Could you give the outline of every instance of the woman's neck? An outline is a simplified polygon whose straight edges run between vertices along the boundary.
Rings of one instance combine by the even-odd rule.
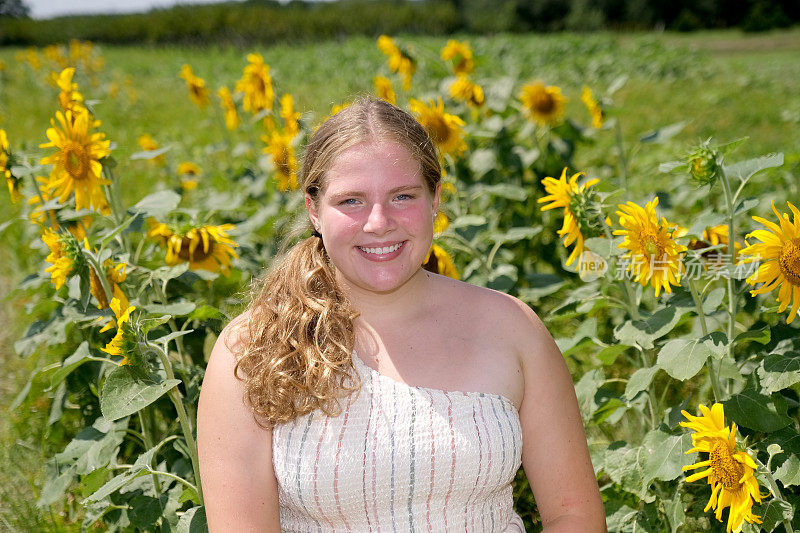
[[[383,293],[368,291],[356,286],[352,286],[340,280],[341,285],[352,305],[360,314],[360,318],[371,324],[379,324],[409,320],[418,317],[429,301],[432,289],[432,275],[421,268],[414,276],[401,286],[392,291]]]

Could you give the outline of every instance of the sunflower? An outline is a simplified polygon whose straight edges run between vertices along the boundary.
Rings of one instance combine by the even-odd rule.
[[[465,75],[460,75],[449,85],[449,95],[457,101],[463,101],[472,107],[481,107],[485,102],[485,98],[483,90],[479,85],[473,82]]]
[[[179,76],[186,81],[187,86],[190,92],[190,97],[193,103],[201,108],[205,108],[210,102],[209,96],[210,90],[205,86],[205,82],[202,78],[195,76],[190,65],[184,64],[181,69]]]
[[[77,241],[74,237],[68,234],[63,235],[55,232],[48,228],[45,228],[42,237],[43,242],[46,244],[50,252],[45,260],[52,265],[44,270],[51,275],[51,281],[57,290],[65,284],[67,277],[79,271],[84,265],[84,258]]]
[[[184,190],[192,190],[196,188],[198,183],[197,178],[202,174],[202,170],[196,163],[185,161],[179,164],[176,170],[176,172],[181,181],[181,185]]]
[[[239,118],[236,107],[229,89],[227,87],[223,87],[218,90],[218,95],[224,114],[226,128],[231,131],[236,130],[239,125]]]
[[[462,127],[466,124],[460,117],[445,112],[441,97],[436,102],[431,100],[428,104],[415,99],[409,100],[409,108],[416,114],[417,118],[441,152],[457,156],[467,148],[463,138],[464,133]]]
[[[777,299],[780,304],[779,312],[783,312],[791,303],[791,309],[786,323],[791,323],[797,315],[800,308],[800,212],[796,206],[787,201],[794,217],[794,222],[790,222],[790,216],[786,213],[779,213],[773,202],[772,209],[778,218],[780,225],[763,218],[755,216],[751,218],[769,228],[756,230],[747,235],[746,239],[753,237],[762,242],[749,245],[741,251],[741,255],[750,256],[744,262],[761,261],[756,273],[746,280],[749,284],[764,283],[761,287],[750,292],[752,296],[769,292],[779,287]]]
[[[438,211],[434,220],[434,233],[437,234],[444,232],[449,226],[449,220],[446,214],[441,211]]]
[[[284,130],[289,136],[293,137],[299,133],[299,121],[300,113],[295,111],[293,97],[287,93],[280,98],[280,115],[284,122]]]
[[[268,134],[263,135],[262,138],[267,145],[262,151],[271,155],[272,161],[276,171],[276,176],[278,183],[278,188],[284,192],[291,190],[297,190],[299,186],[297,179],[298,165],[294,147],[292,143],[293,136],[276,131],[273,131]]]
[[[396,104],[396,95],[392,87],[391,81],[387,78],[383,76],[376,76],[373,80],[374,87],[379,98],[394,105]]]
[[[232,259],[239,258],[234,249],[238,245],[228,237],[227,232],[236,227],[232,224],[212,225],[192,227],[185,231],[179,231],[163,223],[149,219],[150,229],[146,236],[153,238],[161,246],[167,249],[165,262],[169,265],[173,266],[182,262],[188,262],[190,268],[222,273],[228,275]]]
[[[396,45],[392,39],[385,35],[381,35],[378,39],[377,43],[378,47],[388,58],[389,67],[390,71],[398,73],[403,78],[403,90],[407,91],[410,89],[412,77],[416,70],[416,62],[406,51],[402,50]]]
[[[9,168],[11,165],[12,157],[9,151],[9,144],[6,131],[0,128],[0,174],[5,177],[12,203],[16,203],[22,198],[22,194],[19,192],[20,180],[13,176]]]
[[[273,107],[274,93],[272,81],[269,71],[269,66],[265,64],[262,56],[257,53],[251,53],[247,55],[248,64],[244,69],[242,78],[236,83],[235,90],[244,94],[243,101],[243,108],[247,111],[255,114],[265,110],[271,110]]]
[[[603,126],[604,120],[602,109],[598,103],[594,98],[591,90],[588,86],[584,86],[581,95],[581,99],[592,117],[592,127],[598,129]]]
[[[731,427],[724,426],[724,410],[722,404],[716,403],[710,409],[702,405],[699,406],[703,416],[694,416],[685,411],[680,412],[690,421],[679,424],[695,431],[692,435],[693,448],[684,453],[704,452],[708,454],[708,459],[692,465],[683,466],[683,471],[709,467],[705,470],[693,474],[686,478],[686,482],[692,482],[706,477],[712,488],[712,494],[704,510],[715,509],[715,516],[721,523],[724,508],[729,507],[726,532],[740,531],[744,522],[761,524],[760,516],[752,514],[753,500],[759,502],[769,494],[761,494],[758,483],[754,475],[757,465],[746,451],[736,451],[736,423],[732,423]]]
[[[41,148],[58,148],[57,152],[40,160],[40,164],[53,164],[49,182],[45,187],[55,191],[54,195],[58,196],[59,202],[64,203],[74,190],[75,196],[75,209],[96,208],[106,214],[109,209],[102,187],[111,183],[102,177],[102,165],[99,160],[110,154],[110,140],[104,140],[104,134],[99,132],[91,133],[91,129],[100,125],[99,121],[94,121],[85,108],[81,107],[63,112],[57,111],[56,116],[59,126],[51,120],[52,127],[45,132],[50,142],[40,144]]]
[[[679,245],[675,240],[675,228],[664,218],[659,219],[654,207],[658,204],[658,196],[643,208],[635,203],[619,204],[620,211],[615,211],[624,230],[614,230],[613,235],[622,235],[626,238],[617,247],[628,251],[621,258],[631,261],[627,269],[636,275],[634,279],[643,286],[649,283],[654,287],[656,296],[658,296],[662,288],[667,292],[671,292],[671,285],[680,286],[680,277],[683,271],[682,254],[687,250],[687,246]]]
[[[537,199],[538,203],[551,202],[541,207],[541,212],[556,208],[563,208],[564,221],[562,227],[558,232],[559,237],[564,237],[564,243],[565,248],[575,242],[575,247],[570,254],[567,260],[567,266],[571,265],[577,258],[581,267],[585,238],[600,235],[598,218],[599,212],[593,192],[588,189],[600,181],[596,178],[589,180],[579,185],[578,180],[585,173],[579,172],[574,174],[567,180],[567,168],[565,167],[560,178],[546,177],[541,181],[548,195]]]
[[[130,326],[130,315],[137,307],[125,305],[116,298],[111,301],[110,306],[117,319],[116,323],[117,329],[115,335],[112,339],[102,350],[111,355],[122,355],[123,359],[119,362],[119,366],[127,365],[138,361],[137,353],[138,354],[136,338]],[[111,325],[107,325],[101,331],[109,329]]]
[[[78,85],[72,81],[76,68],[70,67],[62,70],[60,74],[52,73],[53,80],[60,90],[59,99],[59,103],[63,111],[69,110],[74,111],[76,107],[83,107],[83,98],[81,94],[78,90]]]
[[[103,265],[104,274],[109,286],[112,291],[112,298],[117,298],[119,301],[124,302],[124,307],[127,307],[128,300],[118,285],[126,279],[127,275],[125,271],[127,266],[124,262],[116,265],[108,258]],[[97,309],[104,309],[109,307],[108,296],[105,291],[102,282],[94,268],[90,268],[90,291],[97,301]]]
[[[461,42],[450,39],[440,53],[442,60],[447,61],[453,60],[453,70],[456,75],[469,75],[474,69],[474,63],[472,50],[467,42]]]
[[[691,239],[687,247],[692,250],[703,250],[707,248],[722,245],[722,248],[703,252],[701,252],[702,257],[715,267],[722,267],[727,259],[729,254],[728,250],[729,238],[728,240],[729,228],[728,224],[721,224],[716,226],[706,227],[703,231],[701,239]],[[684,228],[679,227],[674,237],[685,235],[689,231]],[[739,242],[734,242],[734,253],[738,255],[742,247]]]
[[[459,274],[449,254],[443,248],[433,243],[423,263],[423,268],[431,272],[443,275],[455,279],[459,279]]]
[[[528,117],[541,125],[554,125],[561,121],[563,114],[566,100],[562,94],[560,88],[556,86],[545,86],[542,82],[536,81],[523,86],[518,96],[523,105],[524,112],[528,115]]]

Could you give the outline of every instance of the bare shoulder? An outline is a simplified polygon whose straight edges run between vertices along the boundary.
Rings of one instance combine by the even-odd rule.
[[[447,285],[445,289],[449,300],[459,307],[470,309],[474,315],[472,318],[480,322],[482,329],[500,332],[504,338],[510,340],[512,345],[522,347],[551,339],[548,331],[533,309],[522,301],[515,297],[496,290],[477,286],[456,280],[445,278]]]

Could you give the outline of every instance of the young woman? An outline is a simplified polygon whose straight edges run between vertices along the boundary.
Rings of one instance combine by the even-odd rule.
[[[315,132],[307,148],[301,177],[312,234],[298,243],[266,276],[248,309],[226,327],[211,354],[202,388],[198,416],[198,444],[206,513],[211,531],[464,531],[499,532],[524,531],[521,519],[514,513],[511,482],[522,463],[547,532],[605,532],[604,513],[570,376],[555,343],[532,309],[513,297],[431,273],[421,267],[430,248],[440,195],[441,170],[435,147],[422,127],[409,115],[384,101],[364,99],[332,116]]]

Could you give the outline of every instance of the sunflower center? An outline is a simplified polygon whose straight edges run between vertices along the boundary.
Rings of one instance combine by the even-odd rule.
[[[69,141],[63,149],[63,158],[65,169],[73,179],[83,180],[87,175],[89,166],[89,156],[85,149],[81,144]]]
[[[733,457],[726,441],[719,440],[712,446],[709,456],[714,475],[727,491],[737,491],[741,486],[740,481],[744,474],[744,468],[742,464],[736,461]]]
[[[660,259],[664,254],[664,249],[655,237],[655,236],[647,232],[643,236],[643,249],[646,255],[650,258]]]
[[[449,129],[444,119],[441,117],[431,117],[428,123],[430,133],[435,144],[442,144],[449,138]]]
[[[784,277],[794,286],[800,286],[800,238],[796,238],[785,243],[780,253],[779,262],[780,269]]]
[[[551,95],[544,91],[540,91],[533,99],[533,105],[535,109],[541,113],[545,114],[549,113],[553,111],[555,107],[555,102]]]
[[[190,237],[183,237],[181,241],[181,247],[178,256],[184,261],[202,261],[212,253],[213,247],[213,243],[209,247],[207,252],[203,248],[202,242],[197,245],[190,253],[192,242],[198,240]]]

